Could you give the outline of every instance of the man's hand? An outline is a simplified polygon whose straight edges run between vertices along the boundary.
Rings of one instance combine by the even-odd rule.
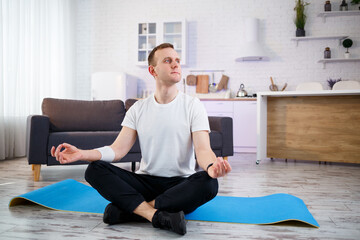
[[[60,162],[62,164],[70,163],[83,159],[83,155],[79,149],[74,146],[71,145],[66,143],[62,143],[64,144],[60,144],[56,149],[56,151],[54,145],[51,149],[51,155],[56,158],[56,160]],[[62,151],[60,150],[64,148],[66,148]]]
[[[228,161],[223,159],[222,157],[217,157],[216,161],[214,162],[212,166],[208,168],[208,175],[213,178],[223,177],[224,176],[231,171],[231,167]]]

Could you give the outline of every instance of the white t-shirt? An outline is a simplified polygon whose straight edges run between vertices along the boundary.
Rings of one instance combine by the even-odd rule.
[[[142,156],[140,164],[140,168],[136,173],[143,174],[147,174],[155,176],[169,177],[180,176],[187,177],[195,172],[195,158],[191,132],[199,131],[201,130],[210,131],[207,113],[203,105],[198,98],[191,97],[179,91],[176,98],[168,104],[161,104],[157,103],[153,94],[147,98],[136,102],[128,111],[121,125],[128,127],[137,131],[139,139]]]

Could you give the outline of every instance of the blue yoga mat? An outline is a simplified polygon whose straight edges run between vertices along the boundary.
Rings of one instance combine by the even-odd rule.
[[[282,193],[261,197],[235,197],[217,196],[209,202],[201,206],[193,212],[185,216],[187,220],[207,221],[237,223],[256,224],[270,224],[293,220],[303,222],[315,227],[319,227],[319,225],[308,210],[305,204],[301,199],[291,195]],[[105,199],[93,188],[71,179],[69,179],[14,197],[9,204],[10,207],[17,205],[23,204],[29,201],[48,208],[56,210],[88,213],[103,214],[105,208],[109,202]]]

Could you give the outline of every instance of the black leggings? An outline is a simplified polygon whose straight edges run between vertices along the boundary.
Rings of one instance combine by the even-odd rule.
[[[208,176],[207,172],[203,171],[198,172],[186,178],[182,177],[160,177],[133,173],[103,161],[96,161],[90,163],[85,173],[85,180],[94,188],[106,199],[125,211],[132,212],[144,201],[149,202],[155,199],[155,208],[161,210],[172,212],[183,211],[188,214],[193,211],[198,207],[214,198],[218,191],[218,181]]]

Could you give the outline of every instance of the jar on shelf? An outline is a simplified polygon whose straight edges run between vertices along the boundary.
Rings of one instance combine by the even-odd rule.
[[[324,58],[326,59],[330,59],[331,57],[331,51],[329,47],[326,47],[324,53]]]
[[[340,9],[338,10],[343,11],[347,11],[348,9],[348,5],[345,0],[342,0],[342,3],[340,5]]]
[[[324,6],[324,10],[327,11],[331,11],[331,5],[330,1],[326,1]]]

